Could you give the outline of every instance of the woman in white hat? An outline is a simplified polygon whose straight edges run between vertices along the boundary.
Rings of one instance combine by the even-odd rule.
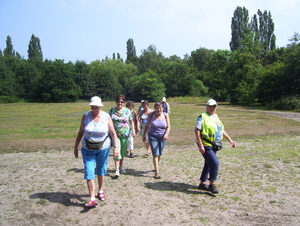
[[[203,156],[205,160],[204,164],[200,178],[200,183],[198,187],[200,189],[209,191],[213,193],[220,193],[215,186],[214,183],[217,179],[219,164],[217,156],[217,151],[223,147],[221,141],[224,136],[230,143],[232,147],[236,147],[236,143],[231,139],[224,129],[224,126],[218,117],[216,113],[217,103],[214,99],[209,99],[206,104],[206,112],[201,114],[198,118],[196,123],[195,130],[195,134],[199,151]],[[208,178],[210,184],[206,186],[205,182]]]
[[[90,197],[90,201],[84,205],[89,208],[96,207],[97,203],[95,199],[95,164],[98,182],[98,189],[97,198],[103,202],[106,198],[104,194],[104,177],[107,173],[107,167],[109,154],[111,143],[111,137],[116,144],[117,142],[117,136],[111,119],[109,115],[105,112],[99,109],[103,105],[101,99],[97,95],[91,98],[89,105],[91,106],[91,111],[84,113],[75,143],[74,150],[74,155],[77,160],[78,156],[78,147],[81,140],[82,140],[82,146],[81,150],[84,166],[84,177],[87,181],[87,186],[89,191]],[[115,146],[113,152],[114,157],[117,157],[119,153],[117,145]]]

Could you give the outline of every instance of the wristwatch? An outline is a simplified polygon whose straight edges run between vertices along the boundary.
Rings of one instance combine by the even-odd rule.
[[[118,148],[118,146],[113,146],[114,148]]]

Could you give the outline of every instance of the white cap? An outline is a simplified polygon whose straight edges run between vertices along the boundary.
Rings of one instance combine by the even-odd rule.
[[[166,102],[166,98],[164,96],[162,99],[162,102]]]
[[[104,106],[102,103],[101,98],[97,96],[95,96],[91,98],[89,105],[98,106]]]
[[[209,99],[206,104],[206,105],[213,106],[213,105],[217,105],[217,102],[213,99]]]

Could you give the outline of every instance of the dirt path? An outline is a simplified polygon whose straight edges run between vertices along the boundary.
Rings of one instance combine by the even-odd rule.
[[[279,225],[300,225],[300,160],[298,152],[300,148],[300,136],[282,136],[273,137],[267,144],[263,144],[257,140],[239,140],[239,146],[233,150],[226,144],[223,150],[218,154],[221,164],[218,185],[221,194],[215,195],[197,189],[200,171],[203,164],[203,159],[196,150],[195,145],[176,146],[171,143],[164,152],[161,164],[161,180],[153,179],[153,167],[151,158],[143,158],[144,150],[141,146],[141,141],[137,142],[136,157],[132,159],[126,158],[125,163],[126,175],[122,175],[118,180],[113,180],[114,166],[111,155],[109,162],[105,188],[107,200],[99,203],[98,207],[93,209],[85,209],[82,204],[88,200],[88,193],[83,174],[82,158],[75,160],[69,147],[73,145],[74,140],[46,140],[42,141],[43,145],[38,152],[1,154],[0,167],[1,171],[0,180],[0,225],[50,225],[92,225],[131,225],[145,226],[160,225],[168,226],[181,225]],[[270,114],[299,121],[300,113],[268,112]],[[31,141],[25,144],[21,142],[14,144],[29,149],[37,145]],[[291,153],[281,154],[280,149],[288,144],[292,144]]]
[[[279,117],[283,118],[292,119],[296,121],[300,121],[300,113],[284,112],[268,111],[267,110],[267,114],[273,115]]]

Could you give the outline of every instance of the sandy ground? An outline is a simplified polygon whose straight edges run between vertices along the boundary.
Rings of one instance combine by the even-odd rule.
[[[109,161],[108,174],[105,178],[105,193],[107,200],[102,202],[98,201],[99,205],[95,208],[91,209],[84,208],[83,204],[89,199],[85,180],[83,178],[83,166],[81,157],[77,160],[73,157],[72,150],[65,146],[73,146],[73,141],[55,140],[55,144],[51,145],[52,140],[44,140],[45,147],[36,152],[24,153],[11,153],[1,154],[0,166],[1,170],[0,181],[0,225],[120,225],[268,225],[300,225],[300,164],[298,156],[295,161],[285,162],[281,159],[274,159],[269,162],[267,150],[265,154],[259,154],[257,149],[243,140],[239,141],[239,147],[232,149],[227,144],[219,154],[220,164],[219,180],[217,184],[220,193],[216,195],[209,192],[198,190],[199,176],[203,163],[203,159],[196,150],[195,145],[190,145],[182,147],[168,145],[164,152],[161,164],[161,180],[154,179],[153,165],[151,157],[143,158],[144,149],[138,141],[134,159],[125,158],[126,175],[121,175],[119,179],[113,179],[114,171],[114,165],[111,155]],[[299,150],[299,145],[300,136],[294,136],[286,142],[295,144],[294,148]],[[244,152],[246,159],[235,158],[235,151]],[[275,142],[267,146],[265,150],[277,148]],[[36,143],[27,143],[28,148]],[[279,136],[278,139],[288,139]]]

